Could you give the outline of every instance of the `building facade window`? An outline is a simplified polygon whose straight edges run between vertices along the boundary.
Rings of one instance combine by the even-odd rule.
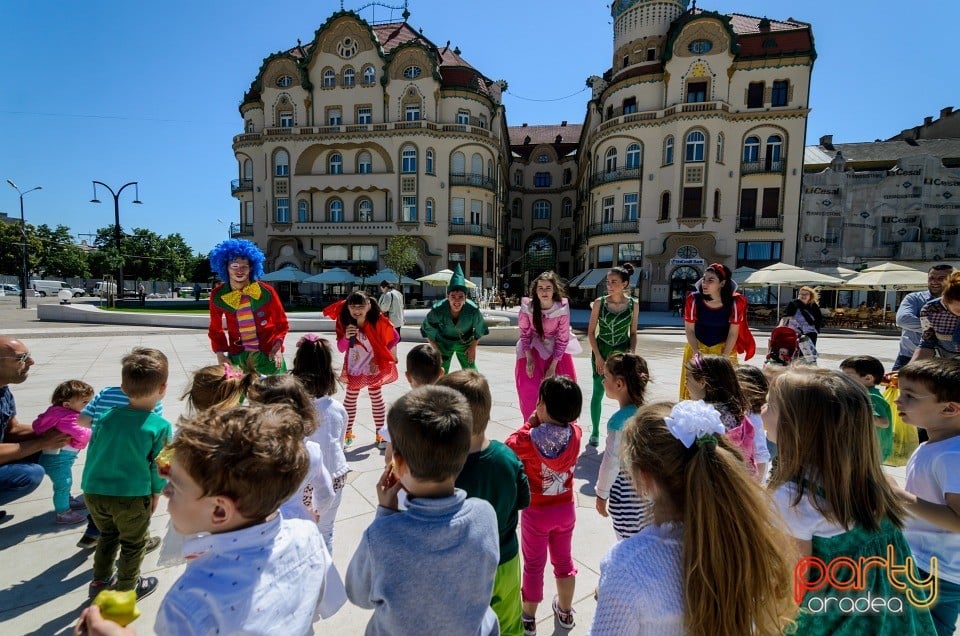
[[[775,263],[781,261],[782,253],[782,243],[778,241],[746,241],[737,243],[737,267],[748,266],[758,269]]]
[[[681,210],[681,218],[701,218],[703,215],[703,187],[685,187],[683,190],[683,198]]]
[[[642,243],[620,243],[618,246],[618,263],[622,264],[627,262],[631,262],[638,265],[642,260]]]
[[[471,199],[470,204],[470,223],[474,225],[482,225],[482,218],[483,202],[479,200]]]
[[[407,66],[403,72],[403,76],[408,79],[413,79],[417,78],[421,75],[422,71],[419,66]]]
[[[522,204],[520,199],[514,199],[512,203],[512,218],[522,218]]]
[[[695,82],[689,82],[687,85],[686,103],[701,103],[706,101],[708,84],[704,81],[699,81]]]
[[[358,154],[357,163],[357,172],[360,174],[368,174],[372,173],[372,164],[371,153],[363,151]]]
[[[614,222],[614,215],[615,201],[614,197],[604,197],[602,200],[602,215],[601,222],[605,224]]]
[[[659,220],[663,221],[670,219],[671,196],[669,191],[666,191],[661,194],[660,203]]]
[[[630,97],[623,100],[623,104],[622,109],[624,115],[628,114],[637,113],[637,101],[636,97]]]
[[[780,188],[763,188],[763,195],[761,213],[761,218],[770,219],[776,219],[780,217]]]
[[[714,193],[713,210],[713,216],[714,220],[721,220],[721,193],[719,189],[716,189]]]
[[[425,200],[425,221],[428,223],[435,223],[434,208],[434,201],[431,197]]]
[[[724,147],[724,137],[723,133],[719,133],[717,137],[716,148],[716,163],[723,163]]]
[[[293,126],[293,112],[289,111],[283,111],[279,113],[279,123],[278,121],[280,127],[288,128]]]
[[[373,67],[368,65],[363,68],[362,72],[364,85],[372,85],[375,80],[375,72]]]
[[[566,167],[563,171],[562,181],[563,185],[569,185],[572,181],[572,170]]]
[[[278,87],[284,88],[292,86],[294,80],[292,76],[287,75],[283,75],[277,79],[276,83]]]
[[[672,165],[674,162],[674,140],[673,136],[668,136],[665,140],[664,144],[663,161],[663,165]]]
[[[410,104],[405,107],[405,121],[418,121],[421,119],[420,110],[420,104]]]
[[[310,221],[309,214],[309,210],[307,201],[302,199],[298,201],[298,222],[304,223]]]
[[[686,136],[685,151],[685,162],[704,162],[705,135],[699,131],[692,131]]]
[[[281,149],[276,152],[274,156],[274,176],[289,176],[289,156],[287,152]]]
[[[328,205],[328,218],[329,222],[338,223],[344,222],[344,214],[342,201],[338,199],[332,199]]]
[[[417,173],[417,152],[415,148],[410,147],[406,147],[402,150],[401,159],[401,169],[402,173]]]
[[[639,169],[641,166],[641,146],[635,143],[629,145],[627,149],[625,159],[626,163],[625,167],[628,169]]]
[[[545,200],[536,200],[533,205],[533,218],[537,220],[549,220],[551,216],[551,206],[549,202]]]
[[[572,217],[572,200],[567,197],[563,197],[561,205],[561,218],[568,218]]]
[[[290,223],[290,215],[289,198],[277,198],[275,202],[275,218],[277,223]]]
[[[251,159],[247,159],[243,161],[242,174],[242,178],[252,180],[253,176],[253,165]]]
[[[323,71],[322,80],[322,86],[325,88],[332,88],[336,86],[336,75],[333,69],[327,69]]]
[[[328,167],[328,174],[343,174],[343,161],[341,153],[332,153],[329,158]]]
[[[373,222],[373,206],[370,200],[366,198],[359,200],[357,207],[357,220],[360,222]]]
[[[606,173],[615,172],[617,167],[617,152],[615,148],[609,148],[605,154],[604,165],[604,169]]]
[[[789,81],[784,80],[773,81],[771,95],[771,106],[785,106],[788,104],[789,86]]]
[[[746,103],[747,101],[747,108],[759,108],[763,107],[764,99],[765,86],[764,82],[753,82],[748,85]]]
[[[327,126],[340,126],[342,123],[342,110],[339,108],[327,108]]]
[[[454,224],[464,224],[465,204],[465,198],[451,198],[451,217],[450,222]]]
[[[470,121],[470,113],[467,111],[461,110],[457,112],[456,119],[456,123],[462,125],[469,125]]]
[[[638,217],[638,200],[639,196],[638,193],[625,193],[623,199],[623,219],[626,221],[636,221]]]
[[[783,145],[782,138],[778,135],[772,135],[768,137],[766,145],[766,160],[769,162],[779,162],[781,159],[782,143]]]
[[[760,141],[758,137],[754,136],[749,136],[744,140],[743,157],[743,163],[755,163],[759,161],[759,157]]]
[[[567,228],[563,228],[559,230],[560,245],[560,249],[565,250],[569,250],[571,247],[572,237],[572,233],[571,229]]]
[[[520,188],[523,184],[523,178],[522,171],[518,170],[514,172],[514,185]]]
[[[510,245],[511,249],[516,250],[520,250],[522,242],[522,235],[521,230],[515,229],[510,231]]]
[[[471,172],[473,175],[482,176],[483,174],[483,159],[479,154],[475,153],[471,157]]]
[[[342,74],[342,79],[344,87],[353,87],[355,84],[356,75],[355,71],[351,68],[345,68]]]
[[[550,187],[551,183],[551,174],[548,172],[535,172],[534,185],[535,187],[542,188]]]
[[[413,196],[402,196],[401,219],[402,222],[417,222],[417,197]]]
[[[368,124],[372,123],[372,107],[368,106],[362,106],[357,108],[357,124]]]
[[[451,156],[451,165],[450,172],[454,175],[462,175],[466,173],[465,160],[465,155],[459,151],[453,153]]]
[[[435,155],[433,149],[427,149],[425,156],[425,172],[428,174],[435,174],[434,159]]]

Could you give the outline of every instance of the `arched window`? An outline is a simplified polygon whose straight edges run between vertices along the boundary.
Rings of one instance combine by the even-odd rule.
[[[641,146],[635,143],[628,146],[626,153],[626,169],[639,169],[641,165]]]
[[[487,164],[487,169],[486,176],[491,179],[492,179],[493,167],[492,161],[488,159]]]
[[[724,145],[724,137],[723,133],[719,133],[717,137],[716,152],[716,163],[723,163]]]
[[[253,176],[253,171],[252,160],[249,158],[243,161],[242,176],[243,179],[252,180]]]
[[[454,152],[451,156],[451,174],[457,175],[461,175],[465,174],[465,155],[460,152]]]
[[[570,198],[566,197],[562,198],[561,218],[567,218],[572,217],[572,202]]]
[[[366,85],[372,85],[375,80],[375,72],[373,66],[368,65],[364,67],[362,71],[363,77],[363,83]]]
[[[674,160],[674,140],[673,136],[668,136],[665,140],[664,144],[663,161],[663,165],[669,165],[673,164]]]
[[[343,70],[342,77],[343,85],[346,87],[353,87],[355,84],[355,78],[356,74],[353,68],[346,68]]]
[[[343,204],[341,200],[337,199],[332,199],[328,205],[328,218],[329,222],[340,223],[344,222]]]
[[[705,135],[699,131],[692,131],[686,136],[685,153],[685,162],[704,162]]]
[[[332,68],[328,68],[323,71],[322,82],[323,88],[331,88],[336,86],[336,76],[335,72]]]
[[[254,124],[253,124],[252,120],[247,120],[245,124],[245,132],[248,133],[253,133],[255,130]]]
[[[310,222],[308,204],[306,200],[300,199],[298,203],[298,222]]]
[[[434,200],[431,198],[427,198],[425,202],[425,219],[427,223],[435,223],[434,212]]]
[[[533,205],[533,218],[540,220],[549,220],[551,216],[551,206],[548,200],[536,200]]]
[[[373,219],[373,208],[372,203],[369,199],[363,198],[358,201],[356,219],[360,222],[371,222]]]
[[[417,173],[417,151],[415,147],[407,146],[402,149],[401,158],[401,173]]]
[[[425,172],[428,174],[435,174],[435,169],[434,164],[435,154],[432,149],[428,149],[425,154]]]
[[[483,176],[483,161],[481,155],[477,153],[474,153],[471,158],[471,174]]]
[[[274,172],[275,176],[289,176],[289,156],[287,152],[281,149],[276,152],[274,156]]]
[[[659,220],[668,220],[670,216],[671,198],[669,190],[662,193],[660,203],[660,211]]]
[[[357,173],[362,174],[370,174],[372,171],[372,162],[370,152],[363,151],[358,154],[357,161]]]
[[[615,148],[609,148],[605,155],[605,162],[604,164],[606,172],[614,172],[617,167],[617,152]]]
[[[743,152],[743,163],[755,163],[759,161],[760,140],[756,135],[745,138]]]
[[[780,161],[781,157],[782,143],[782,138],[778,135],[770,135],[767,140],[766,151],[767,161]]]
[[[328,174],[343,174],[343,160],[341,154],[335,152],[330,155],[328,165]]]

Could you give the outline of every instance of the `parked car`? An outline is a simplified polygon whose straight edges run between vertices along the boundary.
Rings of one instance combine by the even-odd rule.
[[[72,296],[77,297],[85,295],[86,291],[81,288],[76,288],[63,281],[53,280],[32,280],[29,287],[44,297],[49,296],[57,296],[62,289],[70,290]]]
[[[0,295],[11,296],[21,296],[21,289],[19,285],[15,284],[0,284]]]

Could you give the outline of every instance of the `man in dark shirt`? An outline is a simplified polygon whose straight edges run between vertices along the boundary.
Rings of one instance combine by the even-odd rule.
[[[28,494],[38,487],[44,476],[44,470],[36,461],[40,450],[59,448],[70,441],[70,437],[53,429],[41,436],[36,435],[29,425],[21,424],[16,417],[16,404],[9,385],[21,383],[25,381],[34,362],[26,346],[14,338],[0,336],[0,506]],[[5,515],[5,511],[0,511],[0,519]]]

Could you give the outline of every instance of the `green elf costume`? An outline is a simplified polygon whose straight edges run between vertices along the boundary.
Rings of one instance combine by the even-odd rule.
[[[481,312],[477,305],[466,298],[467,292],[466,282],[461,268],[458,264],[447,288],[447,298],[434,304],[421,325],[421,333],[441,354],[444,373],[448,373],[453,355],[455,354],[462,369],[476,369],[475,357],[477,344],[481,337],[489,333]]]

